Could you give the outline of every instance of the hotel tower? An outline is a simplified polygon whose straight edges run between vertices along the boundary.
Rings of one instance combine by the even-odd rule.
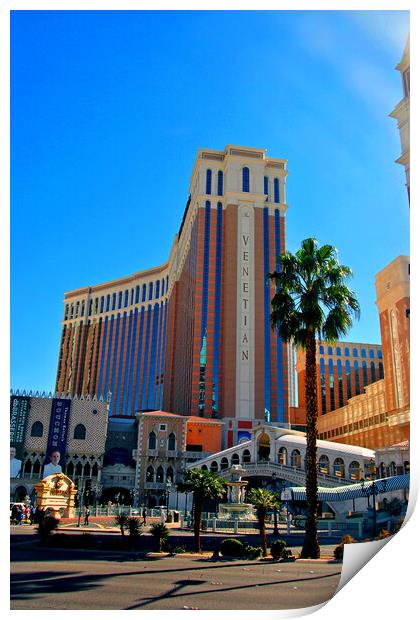
[[[266,150],[228,145],[223,151],[199,149],[192,173],[188,198],[180,227],[167,262],[160,266],[95,286],[88,286],[66,293],[56,386],[58,392],[68,394],[111,395],[110,416],[134,416],[136,411],[159,409],[178,414],[223,419],[225,446],[248,436],[253,425],[264,420],[281,425],[288,425],[288,348],[270,328],[270,300],[274,292],[266,274],[277,268],[277,256],[285,251],[286,175],[286,160],[267,157]]]

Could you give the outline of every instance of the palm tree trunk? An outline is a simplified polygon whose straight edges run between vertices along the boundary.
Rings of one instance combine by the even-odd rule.
[[[265,514],[261,512],[258,516],[261,539],[261,541],[262,550],[263,550],[262,556],[265,557],[267,556],[267,539],[266,535],[265,518]]]
[[[306,458],[306,492],[308,508],[306,523],[306,530],[301,555],[302,558],[320,558],[320,551],[317,532],[317,503],[318,485],[317,462],[317,419],[318,415],[317,394],[316,371],[316,342],[314,332],[308,331],[306,339],[306,430],[307,437]]]
[[[195,493],[194,500],[194,549],[196,553],[201,553],[201,547],[200,534],[202,519],[202,504],[203,502],[202,497]]]

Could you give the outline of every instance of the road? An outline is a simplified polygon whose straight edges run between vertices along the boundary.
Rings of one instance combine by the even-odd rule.
[[[157,557],[146,557],[142,554],[117,554],[100,552],[35,548],[29,538],[11,546],[11,610],[83,609],[136,610],[181,610],[186,609],[215,610],[286,609],[310,606],[326,601],[334,594],[340,578],[341,564],[300,561],[293,563],[275,563],[271,561],[220,561],[193,556]]]

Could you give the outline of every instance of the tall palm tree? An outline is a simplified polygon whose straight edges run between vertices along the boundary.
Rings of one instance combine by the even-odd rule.
[[[276,494],[266,489],[258,488],[254,488],[249,493],[247,497],[247,501],[255,506],[256,510],[261,539],[262,553],[263,557],[267,557],[267,542],[265,522],[268,510],[278,507],[278,499]]]
[[[202,519],[202,511],[205,498],[214,499],[223,497],[226,491],[226,481],[215,473],[196,468],[185,471],[183,475],[183,481],[177,484],[178,491],[182,493],[193,492],[193,510],[194,532],[194,550],[201,553],[200,534]]]
[[[292,341],[306,350],[306,434],[307,438],[306,459],[306,489],[308,508],[305,537],[301,556],[307,558],[318,558],[320,553],[317,535],[317,450],[316,446],[318,409],[317,404],[316,359],[316,337],[333,342],[344,336],[353,323],[353,318],[359,318],[360,308],[357,299],[346,283],[352,272],[350,268],[339,263],[336,249],[330,245],[318,246],[317,240],[313,238],[305,239],[294,256],[290,251],[279,256],[279,270],[267,275],[275,282],[276,292],[272,300],[271,324],[284,341]]]

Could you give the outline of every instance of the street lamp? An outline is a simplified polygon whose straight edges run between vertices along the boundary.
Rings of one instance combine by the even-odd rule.
[[[166,483],[166,506],[168,512],[169,510],[169,499],[170,491],[172,487],[172,482],[169,478]]]
[[[278,537],[279,533],[278,527],[277,510],[277,505],[275,502],[274,507],[274,520],[273,535]],[[274,492],[276,492],[276,472],[272,472],[272,484]]]

